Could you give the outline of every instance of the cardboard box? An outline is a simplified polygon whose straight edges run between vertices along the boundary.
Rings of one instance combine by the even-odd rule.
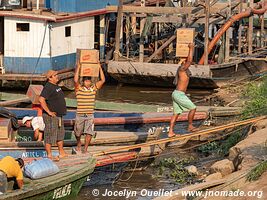
[[[11,135],[13,131],[11,123],[11,119],[4,118],[0,118],[0,140],[3,141],[3,140],[6,141],[10,141],[11,139]]]
[[[94,49],[88,50],[90,49],[78,49],[77,51],[77,55],[80,63],[82,64],[87,63],[99,63],[99,51]]]
[[[26,94],[30,99],[33,104],[40,104],[39,99],[41,93],[43,89],[43,85],[30,85],[28,89]]]
[[[93,77],[97,77],[99,76],[99,72],[101,65],[99,64],[81,64],[81,68],[80,75],[81,77],[88,76]]]
[[[194,43],[195,31],[195,29],[193,28],[180,28],[176,30],[177,32],[177,44],[180,43],[178,44],[182,43],[185,44]]]
[[[184,58],[188,57],[189,49],[188,44],[178,44],[180,43],[176,44],[176,56],[179,57],[186,57]]]

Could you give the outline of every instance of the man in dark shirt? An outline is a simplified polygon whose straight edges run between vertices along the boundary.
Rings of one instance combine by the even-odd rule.
[[[47,79],[47,82],[44,87],[41,93],[39,100],[41,105],[43,109],[43,119],[45,124],[44,135],[45,148],[47,153],[48,158],[52,159],[52,155],[51,148],[52,144],[57,144],[59,152],[59,159],[67,156],[63,148],[63,142],[65,134],[64,125],[62,118],[66,113],[66,103],[64,98],[64,94],[61,88],[57,85],[59,78],[56,71],[52,70],[49,70],[46,75]]]

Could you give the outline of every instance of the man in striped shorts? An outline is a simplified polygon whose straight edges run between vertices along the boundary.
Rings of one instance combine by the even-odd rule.
[[[76,95],[77,103],[77,110],[75,123],[74,130],[77,141],[77,147],[76,152],[77,154],[81,153],[81,135],[85,134],[85,138],[84,153],[87,153],[89,144],[90,144],[91,139],[95,134],[93,121],[94,117],[95,99],[97,90],[101,88],[103,85],[105,81],[105,77],[101,67],[100,70],[100,80],[95,83],[92,82],[91,77],[83,77],[82,80],[82,84],[79,83],[79,77],[80,65],[78,64],[76,68],[76,70],[74,78]]]
[[[51,149],[52,144],[57,144],[59,152],[59,157],[54,158],[54,160],[58,160],[59,158],[63,158],[67,156],[63,148],[63,142],[65,134],[63,119],[63,117],[66,113],[66,104],[63,91],[58,85],[59,78],[56,71],[52,70],[49,70],[46,75],[47,79],[47,82],[44,87],[40,95],[39,101],[43,109],[43,119],[45,124],[44,135],[45,148],[47,153],[47,158],[53,159]]]

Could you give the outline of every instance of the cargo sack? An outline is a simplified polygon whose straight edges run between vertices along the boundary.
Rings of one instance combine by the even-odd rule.
[[[24,174],[31,179],[38,179],[50,176],[55,174],[59,172],[60,171],[58,167],[54,162],[47,158],[45,158],[40,160],[35,160],[24,167]]]

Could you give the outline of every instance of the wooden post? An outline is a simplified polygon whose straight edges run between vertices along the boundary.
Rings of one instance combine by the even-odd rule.
[[[155,50],[159,49],[158,48],[158,40],[157,42],[158,38],[158,27],[159,23],[156,22],[155,25]],[[156,5],[156,7],[159,7],[159,0],[157,0]]]
[[[129,33],[130,25],[130,18],[127,14],[126,19],[126,57],[129,58],[129,47],[130,39],[129,41],[130,37],[130,31]]]
[[[239,22],[238,33],[238,53],[241,54],[242,42],[242,35],[243,25],[242,27],[241,22]],[[240,14],[242,12],[243,8],[242,9],[243,2],[244,1],[240,0],[239,11]]]
[[[142,34],[145,23],[145,18],[142,18],[140,24],[140,39],[139,54],[139,62],[143,62],[144,58],[144,37],[142,37]],[[144,7],[145,5],[145,0],[141,0],[141,6]]]
[[[105,15],[100,15],[100,60],[103,60],[105,55],[105,31],[104,32],[105,28]]]
[[[225,48],[225,61],[227,62],[229,61],[230,53],[230,36],[231,26],[226,32]],[[231,0],[228,1],[229,5],[228,11],[227,13],[228,19],[231,15]]]
[[[205,44],[204,48],[206,49],[204,49],[205,57],[204,64],[207,65],[208,63],[208,53],[209,37],[209,23],[210,7],[210,2],[209,0],[205,0],[205,15],[206,13],[205,20]]]
[[[132,27],[131,25],[132,31],[132,32],[135,36],[136,32],[136,17],[134,12],[134,16],[131,17],[131,21]]]
[[[250,18],[249,16],[249,20],[248,35],[248,54],[252,54],[252,50],[253,36],[253,14]],[[249,5],[252,9],[253,5],[253,0],[250,0],[249,3]]]
[[[262,17],[260,18],[261,20],[261,47],[264,47],[265,46],[264,42],[265,38],[265,33],[266,35],[265,31],[264,22],[265,24],[264,19],[264,14],[260,16]]]
[[[123,0],[119,0],[119,2],[117,16],[116,32],[115,39],[115,46],[114,57],[115,61],[118,61],[119,57],[120,45],[120,39],[121,27],[122,15],[123,11],[122,8],[123,4]]]

